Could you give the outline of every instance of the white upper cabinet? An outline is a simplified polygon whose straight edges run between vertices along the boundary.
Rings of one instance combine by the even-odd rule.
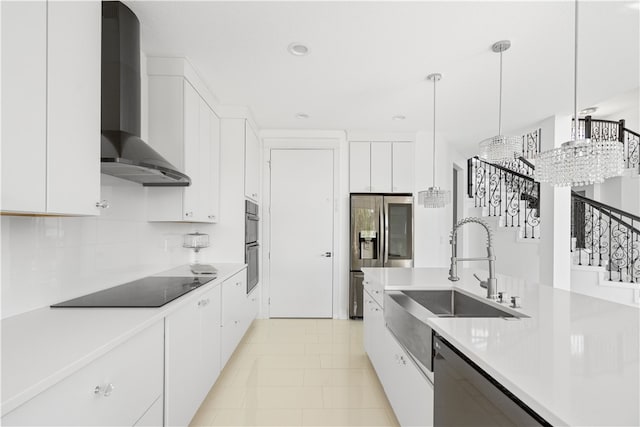
[[[200,152],[201,150],[200,164],[201,178],[207,183],[200,188],[200,197],[204,202],[204,213],[208,221],[216,223],[219,219],[220,170],[220,120],[204,100],[200,99]],[[209,141],[203,145],[202,141]]]
[[[259,139],[252,127],[249,125],[248,121],[245,121],[245,196],[257,202],[259,201],[260,173],[260,146]]]
[[[101,16],[101,3],[96,1],[72,2],[2,2],[2,211],[6,213],[20,213],[66,215],[97,215],[100,192]]]
[[[413,193],[414,181],[414,143],[392,143],[392,187],[391,191],[395,193]]]
[[[151,187],[147,189],[148,203],[148,220],[156,221],[217,222],[219,214],[219,176],[220,150],[219,119],[207,103],[187,79],[181,76],[163,75],[150,75],[149,80],[149,144],[172,164],[191,178],[191,185],[187,187]]]
[[[413,143],[407,142],[350,142],[350,192],[355,193],[413,193]]]
[[[352,142],[350,145],[350,192],[371,192],[371,184],[370,180],[371,176],[371,144],[367,142]]]
[[[392,185],[391,181],[392,175],[392,148],[391,143],[371,143],[371,192],[380,193],[387,193],[391,192]]]

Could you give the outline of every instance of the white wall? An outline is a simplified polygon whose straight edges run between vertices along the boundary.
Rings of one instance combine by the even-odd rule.
[[[452,202],[443,208],[425,208],[418,204],[417,193],[433,186],[433,133],[426,132],[417,132],[415,146],[415,183],[414,190],[416,205],[414,209],[415,241],[415,255],[414,266],[419,267],[448,267],[450,263],[450,252],[449,235],[453,227],[453,219]],[[466,191],[464,184],[466,180],[466,159],[449,144],[441,135],[436,134],[436,171],[435,184],[442,189],[451,191],[453,200],[453,170],[455,164],[461,172],[459,176],[459,189]],[[459,247],[466,251],[469,245],[461,234]],[[459,216],[464,217],[464,212],[461,207]],[[460,195],[459,199],[464,200],[466,193]]]
[[[102,174],[101,197],[110,201],[111,207],[96,217],[1,216],[2,242],[2,318],[31,310],[166,270],[188,262],[190,253],[182,247],[183,235],[192,231],[191,224],[171,224],[147,223],[146,216],[145,189],[139,184]]]

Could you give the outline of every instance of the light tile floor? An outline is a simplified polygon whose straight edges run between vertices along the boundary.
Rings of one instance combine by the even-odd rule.
[[[254,321],[191,422],[191,426],[398,426],[397,421],[371,364],[363,348],[362,321],[319,319],[263,319]]]

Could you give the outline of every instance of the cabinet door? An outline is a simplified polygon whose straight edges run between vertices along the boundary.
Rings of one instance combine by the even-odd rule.
[[[371,144],[367,142],[351,142],[350,145],[350,162],[349,160],[350,169],[349,173],[350,179],[350,192],[371,192]]]
[[[212,166],[211,162],[212,156],[211,125],[211,110],[206,102],[200,97],[199,102],[199,151],[198,155],[199,161],[199,197],[198,216],[196,219],[200,221],[212,222],[212,178]]]
[[[202,345],[202,393],[203,397],[208,393],[218,377],[221,369],[220,363],[221,315],[221,293],[220,286],[216,286],[215,288],[205,294],[198,302],[200,310],[200,325]]]
[[[101,1],[74,2],[70,1],[48,1],[47,66],[47,212],[62,214],[98,215],[96,204],[100,199],[101,79]]]
[[[1,85],[2,124],[1,128],[2,148],[1,164],[2,168],[1,207],[2,211],[24,212],[45,212],[46,186],[46,46],[47,3],[42,1],[32,2],[0,2],[1,14],[1,52],[2,62]]]
[[[184,80],[184,166],[185,172],[191,179],[191,186],[184,187],[183,200],[183,219],[187,221],[199,221],[203,220],[204,214],[200,206],[200,202],[202,182],[200,172],[200,97],[188,81]]]
[[[414,166],[413,143],[392,143],[392,157],[393,161],[392,168],[392,192],[407,193],[413,193],[414,181]]]
[[[165,424],[169,426],[187,426],[203,400],[201,382],[201,369],[200,314],[198,303],[194,301],[166,317],[165,328]]]
[[[375,303],[368,291],[364,290],[363,293],[363,342],[365,351],[368,355],[373,364],[374,355],[373,346],[373,339],[374,333],[373,328],[375,324],[375,319],[371,316],[374,314],[373,307]]]
[[[259,140],[255,132],[247,122],[245,122],[245,196],[257,202],[259,198],[260,165],[259,161],[260,155],[260,147]]]
[[[163,322],[158,322],[38,395],[2,418],[2,425],[9,426],[33,425],[50,426],[117,426],[134,425],[161,395],[163,388]]]
[[[97,215],[100,196],[100,90],[101,3],[96,1],[79,2],[2,2],[2,142],[2,211],[72,215]]]
[[[223,367],[232,355],[245,332],[247,304],[246,291],[246,270],[243,271],[231,277],[222,284],[222,320],[221,329],[222,333],[221,338],[221,367]]]
[[[208,202],[207,218],[214,223],[219,221],[220,209],[220,167],[221,163],[220,150],[220,120],[216,114],[210,110],[210,144],[211,150],[208,170],[209,174],[208,182],[210,183],[210,191],[207,198]]]
[[[386,335],[384,348],[380,349],[382,357],[378,364],[383,365],[382,375],[379,375],[386,394],[397,418],[401,425],[433,426],[433,409],[434,393],[432,385],[418,369],[387,328],[383,325]]]
[[[392,173],[392,147],[391,143],[371,143],[371,192],[382,193],[391,192]]]

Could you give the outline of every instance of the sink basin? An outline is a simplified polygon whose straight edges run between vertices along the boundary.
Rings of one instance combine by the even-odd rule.
[[[514,320],[528,316],[496,306],[490,301],[470,296],[462,292],[452,289],[447,290],[393,291],[385,291],[384,302],[384,317],[388,328],[409,353],[428,370],[432,371],[432,330],[423,319],[427,317],[482,318],[510,318]]]
[[[494,306],[490,305],[488,301],[483,301],[469,296],[456,290],[424,290],[420,291],[404,291],[400,293],[405,295],[438,317],[523,317],[522,315],[513,313]]]

